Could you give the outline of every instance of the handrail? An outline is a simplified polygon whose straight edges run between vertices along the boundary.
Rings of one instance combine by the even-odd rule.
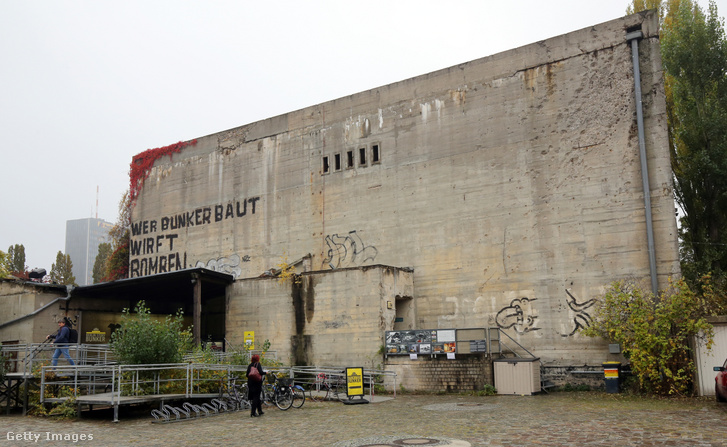
[[[505,332],[498,328],[489,328],[492,330],[497,330],[500,335],[504,335],[528,354],[533,358],[537,358],[536,356]],[[518,357],[522,357],[515,351],[507,346],[502,340],[501,336],[496,340],[500,345],[506,347],[514,354]],[[500,354],[502,351],[500,349]]]

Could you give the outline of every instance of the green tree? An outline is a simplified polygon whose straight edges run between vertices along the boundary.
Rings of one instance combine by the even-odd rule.
[[[138,301],[133,313],[128,308],[123,310],[120,328],[113,332],[111,339],[111,348],[121,364],[178,363],[182,361],[183,355],[191,349],[192,345],[191,330],[184,327],[181,308],[174,317],[167,315],[164,320],[152,318],[150,309],[146,305],[144,301]]]
[[[627,8],[626,13],[629,14],[653,9],[659,11],[661,19],[663,16],[662,0],[633,0],[631,4]]]
[[[680,224],[682,271],[693,285],[701,276],[711,272],[716,281],[723,282],[727,269],[727,124],[727,43],[724,30],[724,21],[719,19],[716,5],[713,0],[709,4],[709,12],[706,16],[699,6],[690,0],[681,0],[676,9],[670,8],[668,14],[672,20],[662,35],[662,55],[669,103],[668,112],[672,166],[675,180],[675,196],[683,214]]]
[[[56,261],[52,266],[50,274],[51,282],[59,284],[70,285],[76,285],[76,279],[72,272],[72,267],[73,265],[69,254],[64,255],[60,250],[57,254]]]
[[[92,279],[94,284],[99,283],[106,274],[107,265],[108,261],[111,256],[112,252],[112,247],[110,243],[101,243],[98,247],[98,253],[95,260],[92,272]]]
[[[693,379],[696,372],[690,344],[694,337],[701,337],[709,350],[713,342],[713,328],[704,318],[707,302],[702,294],[694,294],[682,278],[677,283],[671,283],[669,289],[657,297],[634,284],[622,281],[613,283],[595,310],[592,324],[582,331],[584,335],[603,338],[611,342],[620,344],[624,355],[630,362],[632,370],[636,376],[641,390],[647,393],[666,395],[685,395],[693,392]]]
[[[10,272],[18,272],[22,273],[26,271],[27,267],[25,264],[26,257],[25,254],[25,247],[21,244],[16,244],[9,247],[7,254],[8,256],[7,267]]]
[[[117,221],[109,233],[112,240],[113,250],[106,265],[106,271],[101,281],[111,281],[128,277],[129,261],[130,227],[131,199],[128,190],[122,197],[119,204],[119,213]]]
[[[8,255],[0,249],[0,278],[5,278],[9,276],[9,270],[7,266]]]

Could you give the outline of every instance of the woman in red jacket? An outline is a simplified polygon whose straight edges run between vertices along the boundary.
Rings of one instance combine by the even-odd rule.
[[[248,397],[251,402],[251,417],[261,416],[265,413],[262,410],[261,403],[262,381],[265,373],[260,363],[260,358],[257,354],[252,356],[250,365],[248,365],[246,374],[248,379],[248,387],[249,393]],[[259,374],[259,379],[254,373],[252,378],[251,376],[251,370],[256,369]]]

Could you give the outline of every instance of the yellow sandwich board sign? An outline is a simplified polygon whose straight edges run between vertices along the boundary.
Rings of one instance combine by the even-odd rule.
[[[353,368],[346,368],[346,372],[347,394],[349,398],[355,396],[364,396],[364,381],[363,368],[359,367],[355,367]]]

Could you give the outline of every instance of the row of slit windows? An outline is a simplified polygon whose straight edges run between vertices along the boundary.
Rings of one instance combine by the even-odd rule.
[[[364,167],[380,163],[381,159],[380,144],[372,144],[369,151],[367,147],[361,147],[357,150],[349,150],[344,154],[337,153],[331,156],[323,156],[323,168],[322,173],[327,174],[333,172],[340,171],[344,169],[351,169],[357,166]]]

